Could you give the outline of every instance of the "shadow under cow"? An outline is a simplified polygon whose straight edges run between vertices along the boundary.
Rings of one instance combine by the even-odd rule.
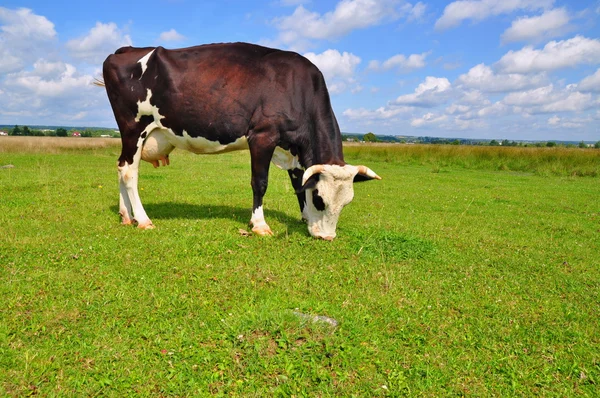
[[[238,207],[223,205],[191,204],[187,203],[167,202],[159,203],[147,203],[143,205],[151,220],[179,219],[196,220],[229,219],[239,222],[241,228],[247,228],[251,215],[251,209],[244,207]],[[306,224],[300,218],[300,214],[296,219],[281,211],[265,209],[265,215],[266,221],[277,221],[286,225],[289,231],[299,231],[306,232]],[[117,215],[119,211],[118,206],[114,205],[109,209]]]

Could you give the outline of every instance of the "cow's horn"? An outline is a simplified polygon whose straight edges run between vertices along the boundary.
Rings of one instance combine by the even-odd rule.
[[[379,176],[373,171],[369,168],[363,165],[359,165],[358,167],[357,165],[358,170],[358,174],[360,174],[368,177],[374,179],[381,180],[381,177]]]
[[[313,165],[306,169],[303,175],[302,184],[302,185],[306,184],[306,183],[310,177],[316,174],[321,173],[324,169],[324,165]]]

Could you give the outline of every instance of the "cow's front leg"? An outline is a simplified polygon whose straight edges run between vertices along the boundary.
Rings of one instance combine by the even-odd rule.
[[[268,184],[268,176],[270,163],[275,147],[271,140],[264,134],[252,137],[249,142],[251,157],[251,169],[252,171],[251,184],[253,192],[253,205],[252,216],[250,222],[254,234],[261,235],[274,235],[264,218],[263,207],[263,198],[266,192]]]
[[[308,218],[305,216],[306,200],[306,195],[304,190],[301,190],[302,186],[302,178],[305,171],[301,169],[295,168],[296,169],[287,170],[293,187],[296,193],[300,209],[301,216],[303,221],[307,221]]]

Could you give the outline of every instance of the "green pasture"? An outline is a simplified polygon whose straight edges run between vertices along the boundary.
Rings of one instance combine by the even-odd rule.
[[[286,173],[273,166],[263,208],[275,237],[245,236],[252,201],[248,152],[203,157],[175,151],[167,168],[143,164],[140,176],[141,197],[157,229],[145,231],[119,225],[116,163],[119,147],[60,151],[51,154],[0,151],[0,165],[15,165],[0,170],[0,396],[161,396],[320,397],[473,396],[598,396],[600,385],[600,151],[571,149],[568,156],[540,148],[523,154],[504,161],[496,151],[470,162],[468,152],[453,156],[435,151],[408,156],[409,146],[346,148],[348,162],[372,167],[384,180],[355,184],[355,200],[342,212],[335,242],[318,241],[309,237]],[[321,319],[337,320],[336,327]]]

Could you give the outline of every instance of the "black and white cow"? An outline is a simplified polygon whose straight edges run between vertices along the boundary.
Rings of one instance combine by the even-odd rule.
[[[104,84],[121,134],[122,150],[118,163],[120,194],[120,214],[125,225],[137,222],[139,228],[152,228],[153,224],[144,210],[137,189],[140,159],[150,162],[156,167],[169,164],[169,153],[176,147],[200,154],[213,154],[249,148],[251,158],[251,184],[253,192],[252,231],[259,235],[273,235],[264,218],[262,204],[267,187],[270,161],[288,171],[310,234],[315,237],[331,240],[336,236],[336,226],[341,211],[353,198],[353,182],[381,178],[366,166],[352,166],[344,162],[340,130],[332,109],[324,78],[316,66],[299,54],[245,43],[203,45],[184,49],[144,48],[123,47],[108,57],[103,65]]]

